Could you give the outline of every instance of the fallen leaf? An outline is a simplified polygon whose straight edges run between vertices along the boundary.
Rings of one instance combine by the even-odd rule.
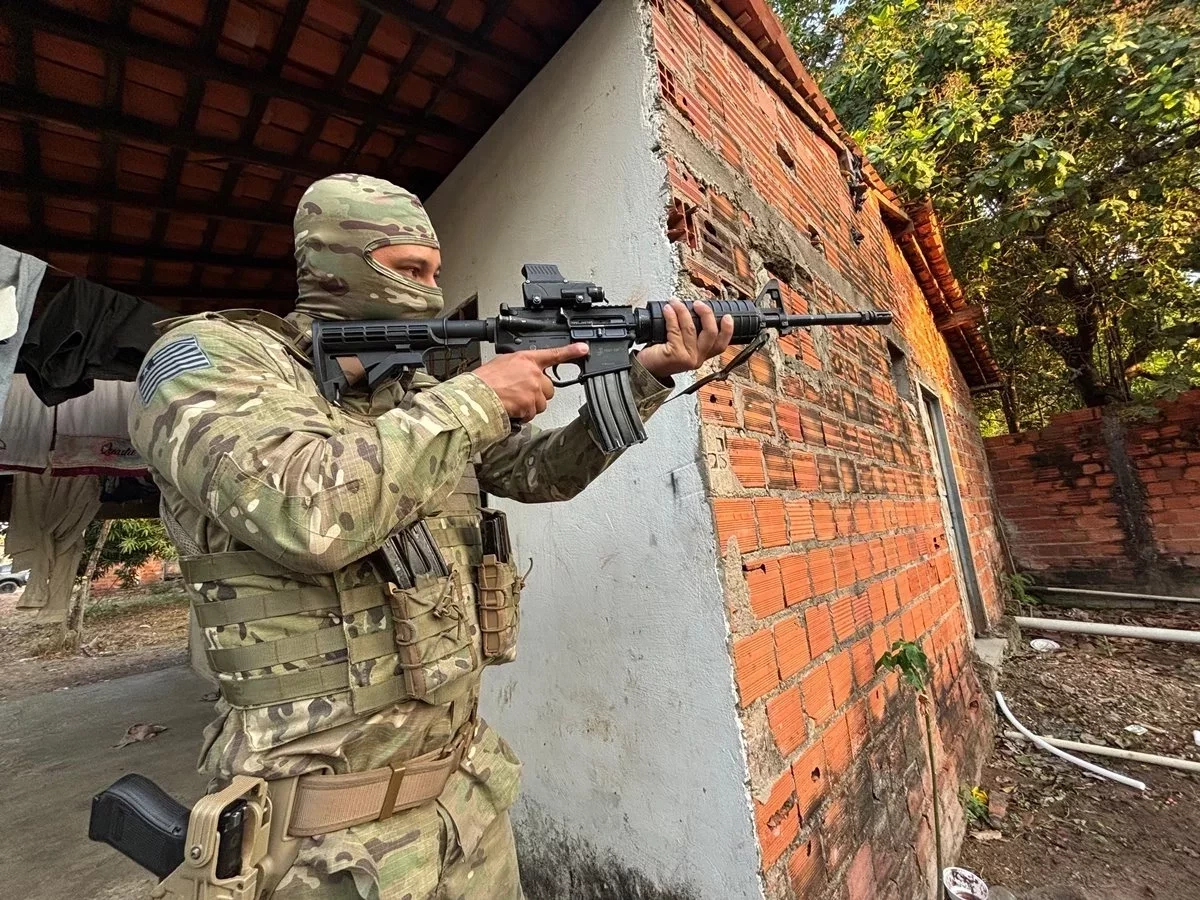
[[[114,747],[119,749],[133,743],[142,742],[155,737],[169,729],[164,725],[139,723],[130,726],[121,740]]]

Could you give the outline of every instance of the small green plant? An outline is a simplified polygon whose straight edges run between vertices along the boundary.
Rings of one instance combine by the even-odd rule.
[[[1039,598],[1027,592],[1034,582],[1031,576],[1019,573],[1015,573],[1007,577],[1010,594],[1020,608],[1031,607],[1040,603]]]
[[[968,819],[977,825],[983,825],[987,823],[988,809],[988,796],[986,791],[978,787],[974,787],[969,789],[963,788],[963,806]]]
[[[923,649],[916,643],[905,640],[897,640],[888,651],[884,652],[876,662],[876,671],[883,669],[898,672],[902,681],[912,688],[924,718],[927,755],[930,769],[933,798],[933,825],[937,871],[939,880],[944,867],[942,849],[937,770],[933,739],[933,726],[930,712],[931,702],[927,690],[932,673],[928,658]]]

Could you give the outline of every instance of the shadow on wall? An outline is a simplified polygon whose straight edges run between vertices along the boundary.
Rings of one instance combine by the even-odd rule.
[[[614,856],[600,853],[584,840],[569,836],[561,826],[552,822],[530,801],[524,800],[519,819],[514,825],[523,888],[528,900],[698,900],[698,895],[684,885],[660,885],[645,875],[629,868]]]

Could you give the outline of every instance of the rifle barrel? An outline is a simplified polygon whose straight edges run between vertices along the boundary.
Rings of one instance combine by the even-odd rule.
[[[862,312],[798,315],[786,315],[786,321],[787,327],[810,327],[816,325],[845,326],[872,326],[890,324],[893,319],[893,313],[882,309]]]

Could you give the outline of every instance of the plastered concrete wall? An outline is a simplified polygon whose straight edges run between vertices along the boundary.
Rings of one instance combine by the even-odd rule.
[[[649,443],[632,449],[582,495],[566,503],[537,507],[506,504],[520,557],[536,560],[523,600],[520,659],[485,676],[484,714],[510,740],[525,764],[523,795],[514,814],[527,890],[536,897],[688,897],[723,900],[761,897],[758,864],[715,555],[712,517],[698,464],[700,426],[696,404],[689,398],[662,409],[649,423]],[[668,297],[677,273],[665,231],[666,167],[659,155],[648,84],[645,20],[636,0],[605,0],[427,203],[443,244],[444,287],[451,302],[479,293],[481,315],[495,314],[500,302],[519,303],[520,265],[527,261],[557,262],[567,277],[593,279],[605,286],[613,300]],[[583,402],[579,389],[561,391],[539,424],[566,423]]]

